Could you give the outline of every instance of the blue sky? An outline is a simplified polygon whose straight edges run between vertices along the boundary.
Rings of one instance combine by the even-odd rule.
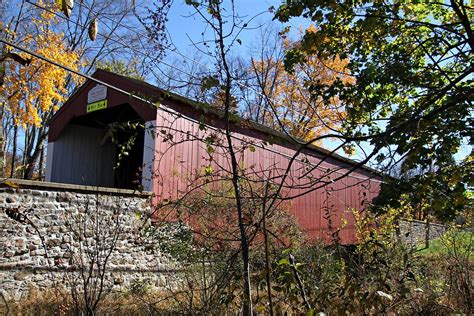
[[[281,1],[257,0],[237,0],[235,4],[235,10],[242,19],[246,21],[251,20],[247,28],[240,33],[238,37],[242,42],[242,45],[235,45],[232,50],[232,54],[248,57],[252,47],[258,38],[259,34],[258,26],[264,26],[271,25],[282,30],[286,25],[291,27],[290,37],[297,38],[299,26],[305,28],[311,23],[305,18],[292,19],[287,25],[273,20],[273,14],[268,10],[272,6],[276,9],[281,3]],[[200,42],[203,38],[202,34],[204,31],[204,39],[214,38],[207,28],[206,30],[205,24],[200,16],[193,16],[194,9],[183,2],[185,1],[174,1],[169,14],[169,20],[167,26],[169,34],[173,44],[178,48],[181,53],[192,58],[196,52],[191,41]],[[456,156],[457,159],[462,159],[469,154],[471,147],[464,144]],[[359,150],[352,158],[358,160],[363,158],[362,151]],[[327,141],[323,145],[328,148],[334,148],[336,143]],[[367,143],[361,146],[369,152],[371,147]],[[168,58],[174,55],[169,53]],[[340,154],[345,155],[341,150]]]
[[[249,21],[247,28],[239,34],[239,38],[242,42],[242,45],[235,45],[234,49],[234,53],[245,55],[249,52],[251,46],[255,41],[259,33],[258,26],[273,25],[278,28],[282,28],[288,25],[293,29],[291,33],[294,37],[297,33],[298,26],[305,26],[309,25],[308,21],[302,18],[293,20],[288,24],[283,24],[276,21],[272,21],[273,15],[268,9],[272,6],[276,9],[281,3],[280,1],[256,0],[237,0],[235,4],[235,10],[244,21]],[[177,46],[180,51],[184,53],[192,51],[193,47],[191,39],[194,41],[199,41],[203,38],[202,34],[204,31],[206,39],[213,38],[211,34],[200,16],[194,15],[195,10],[191,6],[184,4],[184,1],[174,1],[169,13],[169,19],[167,26],[172,42]]]
[[[278,29],[282,29],[288,25],[291,29],[289,36],[296,39],[299,35],[298,29],[301,27],[306,28],[311,23],[306,19],[301,18],[293,19],[288,23],[284,24],[277,21],[273,21],[274,14],[268,9],[272,6],[276,9],[281,2],[279,1],[266,1],[237,0],[235,10],[246,23],[249,19],[248,27],[239,34],[238,38],[242,41],[242,45],[233,45],[232,54],[250,58],[250,53],[259,36],[259,26],[272,26]],[[200,42],[203,38],[203,31],[205,39],[214,38],[207,28],[201,17],[197,15],[193,15],[194,9],[180,1],[175,1],[169,13],[169,19],[167,27],[172,43],[178,48],[181,53],[192,58],[197,58],[194,54],[197,52],[193,46],[193,42]],[[323,146],[329,149],[337,147],[337,142],[325,140]],[[361,160],[365,157],[360,149],[355,155],[349,158],[357,160]],[[363,144],[364,149],[370,152],[370,146]],[[177,57],[172,53],[168,53],[168,58]],[[341,150],[337,152],[344,156],[348,156]],[[200,44],[199,47],[204,47]]]

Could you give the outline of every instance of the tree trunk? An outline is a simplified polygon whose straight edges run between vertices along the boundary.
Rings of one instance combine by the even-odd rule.
[[[225,94],[224,109],[225,134],[231,162],[232,182],[235,195],[236,210],[238,218],[238,224],[240,236],[240,243],[242,260],[243,290],[243,315],[248,316],[253,315],[250,275],[250,247],[246,229],[246,224],[244,218],[244,210],[242,204],[242,195],[240,183],[240,171],[235,150],[233,145],[230,126],[231,92],[232,77],[226,56],[226,51],[224,43],[223,24],[222,16],[220,15],[221,9],[218,1],[215,5],[216,12],[220,12],[216,17],[218,25],[215,29],[217,32],[217,41],[222,64],[225,74],[225,83],[224,90]]]
[[[44,129],[40,129],[39,133],[38,134],[38,140],[35,147],[34,151],[31,155],[27,154],[25,163],[26,165],[24,175],[24,179],[32,179],[34,171],[34,168],[43,150],[43,145],[46,138],[46,133]],[[30,140],[33,141],[35,140]]]
[[[3,128],[3,115],[0,116],[0,120],[2,123],[2,125],[0,125],[0,177],[3,177],[4,175],[4,163],[5,165],[4,156],[4,147]]]
[[[429,248],[430,242],[430,219],[429,214],[426,218],[425,236],[425,248]]]
[[[44,143],[41,147],[41,149],[38,166],[38,176],[40,181],[43,181],[44,172],[43,164],[44,166]]]
[[[30,132],[31,131],[27,128],[25,132],[24,141],[24,148],[22,157],[21,162],[21,171],[19,175],[18,174],[18,178],[25,178],[25,170],[27,163],[28,148],[31,137]]]
[[[268,234],[266,224],[266,215],[264,212],[263,216],[262,227],[264,239],[265,251],[265,274],[267,286],[267,292],[269,303],[269,315],[272,316],[274,315],[273,306],[272,292],[271,287],[271,268],[269,256],[269,251]],[[265,213],[265,209],[264,207],[264,211]]]
[[[267,211],[266,204],[269,192],[269,184],[268,179],[265,183],[265,188],[262,205],[262,230],[264,239],[265,261],[265,274],[267,286],[267,292],[269,303],[269,315],[272,316],[274,315],[273,306],[272,292],[271,287],[271,268],[269,254],[269,246],[268,233],[266,223],[266,218],[268,213]]]
[[[14,172],[15,168],[15,161],[17,149],[17,136],[18,128],[16,125],[14,128],[13,138],[12,151],[11,162],[10,169],[11,167],[10,173],[10,177],[13,178],[15,174]]]

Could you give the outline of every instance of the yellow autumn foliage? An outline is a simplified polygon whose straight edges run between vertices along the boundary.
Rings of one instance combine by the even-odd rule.
[[[271,73],[274,78],[265,80],[264,92],[269,98],[272,105],[276,111],[279,120],[292,135],[301,139],[310,140],[340,126],[346,116],[345,108],[337,97],[330,99],[328,103],[319,96],[316,100],[308,87],[314,86],[330,87],[336,80],[340,80],[344,85],[355,85],[355,78],[348,72],[347,67],[349,60],[335,56],[331,59],[321,60],[315,54],[308,56],[305,62],[296,65],[292,73],[286,71],[282,60],[270,59],[255,61],[253,66],[257,76],[263,77]],[[267,112],[267,117],[263,118],[266,125],[276,125],[272,113]],[[299,44],[286,39],[283,42],[283,49],[288,50]],[[316,32],[315,26],[310,26],[307,31]]]
[[[4,66],[6,71],[4,84],[0,88],[0,101],[5,110],[10,112],[17,126],[31,124],[37,126],[41,125],[46,114],[56,111],[67,95],[66,84],[70,74],[74,82],[79,83],[80,78],[57,66],[25,53],[15,52],[26,59],[32,59],[28,65],[22,65],[10,59],[5,59]],[[38,54],[77,71],[81,64],[80,57],[80,52],[70,50],[64,42],[64,34],[53,30],[58,21],[56,17],[50,13],[45,11],[36,18],[31,21],[35,33],[21,34],[13,34],[12,30],[7,30],[22,46]]]

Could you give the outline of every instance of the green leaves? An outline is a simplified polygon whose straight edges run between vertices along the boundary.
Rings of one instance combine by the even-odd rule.
[[[209,145],[207,145],[206,150],[208,154],[211,154],[215,152],[215,150],[213,146]]]
[[[286,70],[291,73],[294,67],[297,63],[299,63],[303,62],[305,55],[305,54],[302,50],[298,49],[292,49],[288,50],[285,57],[284,64]]]
[[[461,140],[467,141],[469,145],[473,146],[473,137],[468,135],[474,119],[472,108],[472,84],[467,74],[473,72],[474,40],[471,35],[473,14],[465,2],[437,3],[430,2],[410,3],[366,1],[347,4],[332,0],[302,1],[287,1],[276,11],[275,18],[287,23],[292,17],[308,17],[317,27],[317,31],[306,33],[300,46],[287,52],[285,67],[291,69],[302,60],[316,51],[321,56],[347,55],[350,60],[349,67],[351,73],[356,79],[356,85],[348,87],[335,84],[322,95],[322,89],[314,82],[309,88],[315,100],[319,95],[325,99],[339,98],[346,107],[348,115],[344,125],[346,134],[356,137],[358,132],[363,130],[374,148],[383,148],[384,155],[377,155],[378,163],[387,163],[393,158],[406,157],[403,171],[409,173],[417,169],[420,175],[403,188],[410,194],[424,190],[447,194],[449,197],[436,203],[437,214],[445,213],[442,218],[452,218],[452,208],[460,199],[457,194],[468,189],[467,170],[460,161],[453,159],[459,150]],[[444,169],[458,168],[462,174],[455,190],[452,181],[445,177]],[[393,184],[386,188],[388,193],[393,188]],[[431,176],[426,175],[428,169],[433,171]],[[426,182],[430,183],[425,187],[421,184]]]
[[[207,177],[208,176],[212,175],[213,171],[213,169],[211,165],[208,165],[204,167],[204,173]]]
[[[199,7],[200,5],[200,3],[196,1],[189,0],[185,0],[185,2],[188,6],[189,5],[196,7]]]
[[[300,1],[295,1],[290,4],[282,4],[278,9],[275,15],[274,19],[278,19],[282,22],[288,22],[291,16],[300,16],[305,8],[305,5]]]
[[[285,266],[290,264],[289,260],[287,260],[289,259],[285,257],[281,259],[276,263],[280,266]]]
[[[201,92],[203,92],[207,91],[212,88],[219,86],[219,81],[216,77],[212,76],[206,76],[201,79]]]

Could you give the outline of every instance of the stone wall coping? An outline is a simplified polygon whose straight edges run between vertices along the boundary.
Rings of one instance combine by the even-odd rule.
[[[81,271],[81,268],[77,266],[60,267],[56,266],[48,266],[46,265],[42,266],[27,264],[16,264],[13,263],[9,264],[0,264],[0,271],[11,271],[34,272],[38,272],[42,271],[49,272],[72,272]],[[111,272],[124,272],[135,273],[133,272],[142,273],[152,272],[155,273],[177,273],[185,271],[183,268],[177,268],[173,266],[162,266],[154,268],[135,268],[131,266],[111,266],[106,269]]]
[[[427,225],[427,222],[425,221],[415,220],[417,219],[412,219],[402,218],[401,221],[404,221],[408,223],[413,223],[418,224]],[[448,227],[446,225],[432,222],[430,222],[429,225],[432,226],[444,227],[444,228]]]
[[[47,190],[50,189],[68,191],[77,191],[87,193],[106,193],[116,195],[123,195],[138,196],[149,197],[153,195],[153,192],[147,191],[143,191],[105,187],[92,186],[72,184],[62,183],[48,182],[28,180],[9,178],[0,178],[0,187],[10,187],[17,188],[14,186],[18,186],[18,188],[32,188],[43,189]]]

